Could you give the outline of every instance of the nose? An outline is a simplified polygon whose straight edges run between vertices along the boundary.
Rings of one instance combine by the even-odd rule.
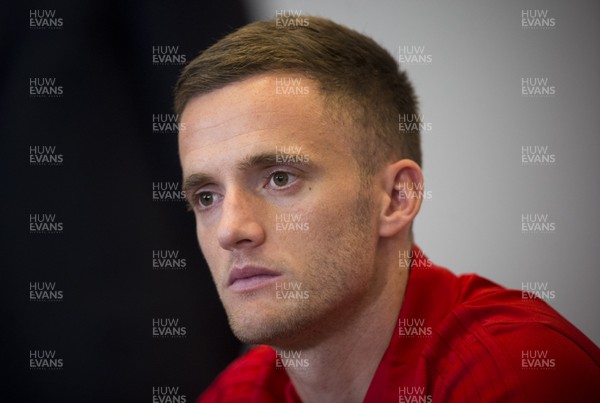
[[[217,235],[220,246],[224,249],[232,251],[243,249],[251,249],[263,244],[265,237],[265,233],[263,227],[260,222],[260,208],[258,200],[252,195],[238,189],[234,189],[227,192],[223,199],[221,207],[221,215],[217,230]]]

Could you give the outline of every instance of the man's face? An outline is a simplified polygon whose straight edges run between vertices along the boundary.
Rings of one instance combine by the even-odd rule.
[[[299,76],[272,73],[253,77],[190,100],[182,115],[179,145],[186,195],[194,207],[198,239],[234,332],[243,341],[281,346],[314,341],[367,300],[375,274],[375,250],[377,246],[377,209],[368,189],[362,188],[358,168],[351,152],[353,145],[348,123],[344,126],[327,117],[316,83],[301,76],[300,85],[286,81]],[[295,85],[294,96],[281,87],[286,85]]]

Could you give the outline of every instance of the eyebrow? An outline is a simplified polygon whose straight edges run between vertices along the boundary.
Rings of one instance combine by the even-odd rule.
[[[201,173],[193,173],[183,180],[182,190],[187,194],[189,190],[199,187],[208,182],[214,181],[214,178],[208,175]]]
[[[257,167],[273,165],[308,165],[308,161],[303,161],[303,155],[296,153],[286,153],[282,152],[276,153],[271,153],[267,152],[254,155],[247,156],[240,162],[237,165],[238,170],[246,170]]]
[[[272,153],[267,152],[254,155],[249,155],[236,164],[237,169],[243,171],[249,170],[253,168],[274,165],[310,165],[310,163],[302,158],[303,155],[296,153]],[[206,183],[215,182],[215,178],[207,174],[201,173],[193,173],[183,180],[182,190],[186,192],[191,189],[199,187]],[[285,156],[284,160],[282,162],[282,156]]]

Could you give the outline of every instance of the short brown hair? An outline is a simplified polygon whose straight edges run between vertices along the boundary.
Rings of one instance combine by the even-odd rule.
[[[395,59],[372,39],[350,29],[323,18],[308,16],[306,26],[281,28],[275,20],[253,22],[226,36],[200,54],[184,68],[177,82],[175,92],[175,111],[180,117],[189,99],[207,93],[258,74],[272,72],[294,72],[316,81],[322,94],[341,118],[350,117],[360,135],[354,150],[355,157],[363,173],[373,173],[384,161],[400,158],[409,158],[422,165],[419,130],[402,131],[399,123],[401,115],[416,118],[418,113],[417,99],[405,72],[401,71]]]

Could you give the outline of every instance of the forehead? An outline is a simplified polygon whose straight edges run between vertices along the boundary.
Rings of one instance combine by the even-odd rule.
[[[186,158],[191,155],[206,160],[217,159],[216,151],[220,154],[243,151],[247,153],[257,149],[279,146],[293,146],[325,150],[340,151],[347,146],[349,134],[330,118],[319,91],[317,83],[305,77],[288,73],[271,73],[252,77],[190,100],[182,113],[179,138],[180,154],[185,171]]]

